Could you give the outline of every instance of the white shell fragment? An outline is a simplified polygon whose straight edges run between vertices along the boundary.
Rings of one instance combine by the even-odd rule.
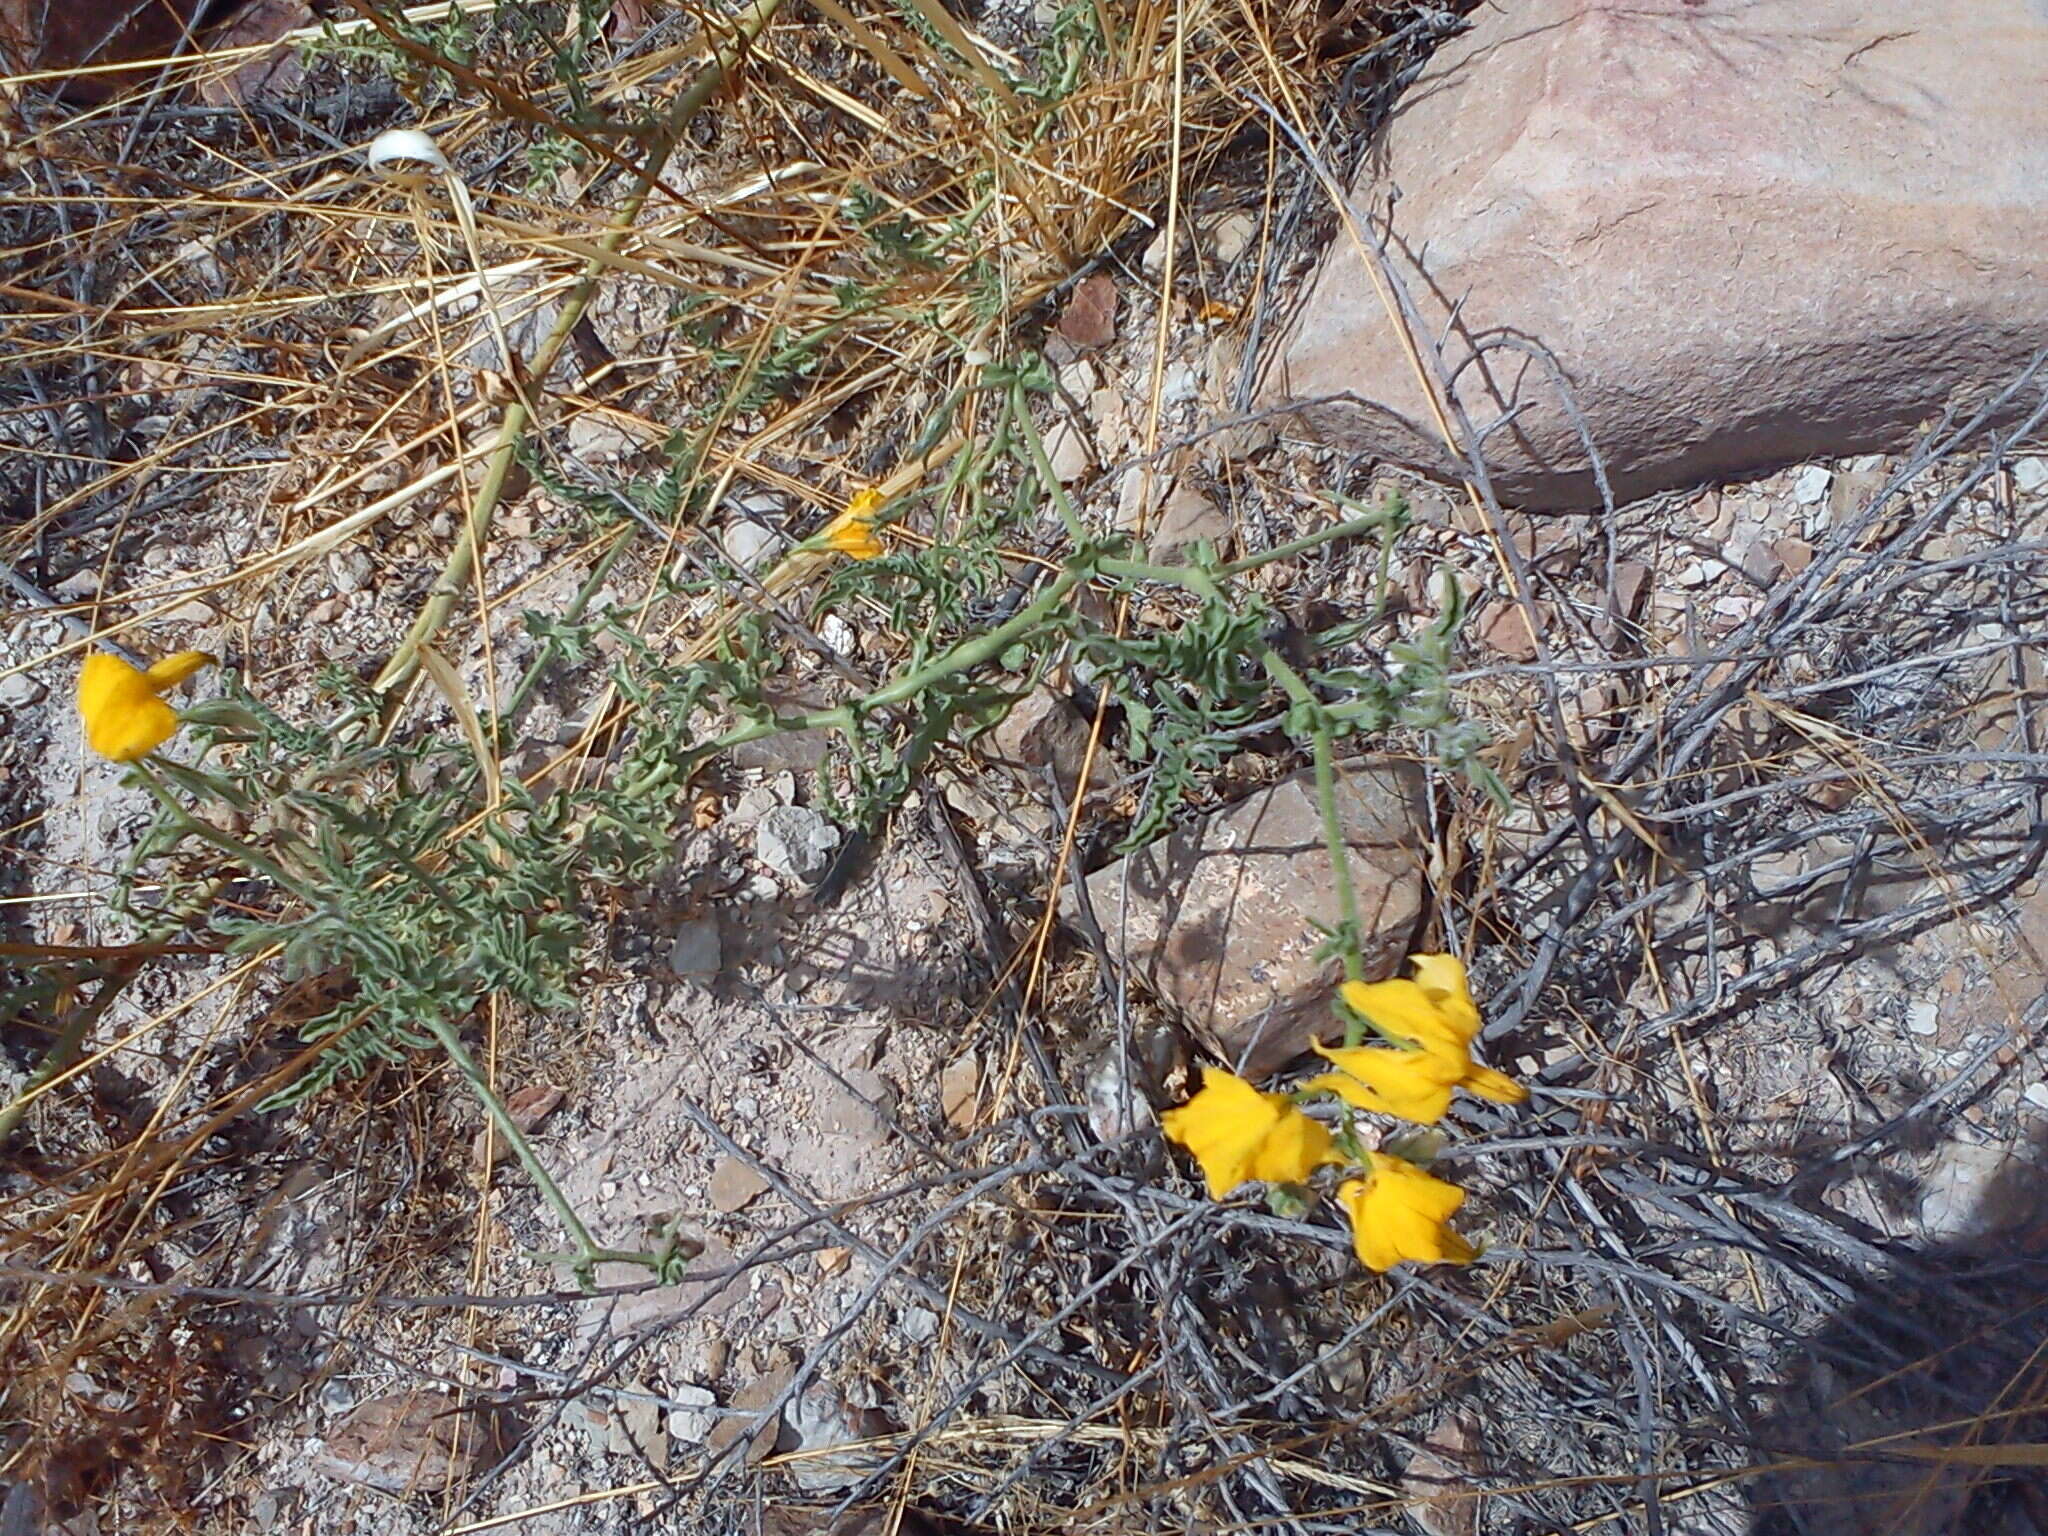
[[[366,153],[368,167],[380,171],[415,171],[421,166],[444,173],[452,173],[452,167],[431,135],[418,129],[392,129],[384,132],[371,142]]]

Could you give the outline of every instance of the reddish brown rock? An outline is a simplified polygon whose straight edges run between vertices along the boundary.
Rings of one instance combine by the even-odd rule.
[[[1105,273],[1095,273],[1078,283],[1069,298],[1057,326],[1060,336],[1077,350],[1087,350],[1105,346],[1116,338],[1115,317],[1118,297],[1114,280]]]
[[[1937,26],[1920,0],[1527,0],[1475,12],[1471,31],[1442,48],[1403,100],[1357,206],[1392,213],[1392,256],[1432,337],[1459,307],[1448,349],[1455,369],[1489,336],[1543,343],[1568,377],[1621,498],[1805,460],[1901,448],[1958,394],[2010,381],[2048,334],[2048,116],[2048,10],[2027,0],[1996,0],[1944,10]],[[1325,403],[1302,413],[1315,433],[1439,475],[1452,470],[1399,340],[1350,241],[1338,240],[1267,392],[1270,401],[1354,391],[1367,404]],[[1478,428],[1520,412],[1485,443],[1503,497],[1530,507],[1592,506],[1597,500],[1588,461],[1541,364],[1515,350],[1491,350],[1459,375],[1459,395]]]
[[[1081,781],[1083,765],[1087,764],[1089,790],[1099,792],[1113,786],[1119,776],[1108,746],[1098,740],[1092,760],[1088,750],[1094,723],[1065,695],[1042,686],[1018,701],[984,739],[983,749],[990,761],[1018,770],[1029,782],[1037,782],[1044,771],[1051,768],[1064,800],[1070,801]]]
[[[256,0],[210,38],[209,49],[216,51],[275,44],[223,75],[206,77],[199,83],[199,96],[210,105],[223,106],[252,103],[262,99],[287,100],[305,79],[298,52],[282,41],[290,32],[314,24],[314,15],[304,0]]]
[[[175,51],[199,8],[198,0],[0,0],[0,74],[85,71],[60,80],[56,88],[73,101],[96,102],[156,78],[156,69],[108,70],[103,66],[167,58]]]
[[[1258,1078],[1305,1051],[1314,1033],[1332,1028],[1329,1007],[1341,970],[1314,957],[1321,940],[1312,922],[1337,923],[1338,902],[1324,842],[1312,775],[1304,773],[1252,796],[1094,873],[1087,881],[1091,905],[1109,946],[1130,964],[1134,977],[1177,1011],[1192,1032],[1225,1061]],[[1371,975],[1392,975],[1406,956],[1423,903],[1420,846],[1426,795],[1422,774],[1410,763],[1344,763],[1339,797]]]
[[[329,1476],[396,1495],[437,1494],[458,1485],[502,1455],[506,1447],[491,1409],[460,1406],[452,1395],[432,1390],[417,1390],[364,1401],[332,1429],[311,1462],[315,1469]]]

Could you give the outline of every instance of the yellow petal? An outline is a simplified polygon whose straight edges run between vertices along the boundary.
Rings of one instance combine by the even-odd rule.
[[[145,672],[114,655],[98,652],[88,655],[81,672],[76,699],[89,744],[96,753],[116,762],[133,762],[153,751],[177,730],[177,714],[156,695],[213,661],[206,653],[193,651],[167,657]]]
[[[1366,1208],[1369,1186],[1365,1180],[1348,1180],[1339,1185],[1336,1198],[1351,1224],[1355,1254],[1361,1263],[1376,1272],[1386,1272],[1403,1258],[1387,1231],[1372,1222]]]
[[[1467,1042],[1475,1038],[1481,1026],[1480,1014],[1470,992],[1466,969],[1456,956],[1448,954],[1424,954],[1410,957],[1416,982],[1435,1005],[1462,1033]]]
[[[1464,1191],[1404,1159],[1385,1152],[1373,1151],[1367,1154],[1371,1174],[1381,1185],[1384,1198],[1423,1212],[1431,1221],[1445,1221],[1462,1206],[1466,1197]]]
[[[1257,1150],[1251,1166],[1251,1178],[1280,1183],[1295,1183],[1307,1179],[1319,1165],[1345,1161],[1335,1151],[1329,1129],[1305,1114],[1284,1095],[1267,1096],[1281,1112],[1278,1121]]]
[[[152,694],[145,694],[139,699],[122,706],[111,708],[86,720],[88,740],[94,751],[103,757],[116,762],[133,762],[148,754],[175,733],[178,723],[175,711]]]
[[[118,656],[102,652],[92,652],[85,659],[78,684],[77,701],[80,713],[88,722],[109,708],[136,698],[149,696],[153,691],[143,673]]]
[[[1474,1063],[1461,1083],[1466,1089],[1482,1097],[1505,1104],[1520,1104],[1529,1098],[1528,1088],[1495,1070]]]
[[[1466,1263],[1477,1253],[1470,1243],[1446,1224],[1465,1199],[1462,1191],[1401,1159],[1377,1152],[1369,1153],[1369,1177],[1344,1181],[1336,1195],[1351,1221],[1355,1251],[1362,1264],[1382,1272],[1403,1261]]]
[[[145,675],[156,692],[161,693],[182,682],[203,668],[214,663],[216,658],[202,651],[186,651],[161,659],[149,667]]]
[[[1211,1197],[1220,1200],[1256,1176],[1251,1170],[1260,1148],[1280,1117],[1271,1099],[1228,1071],[1205,1066],[1203,1088],[1184,1105],[1164,1112],[1160,1118],[1167,1137],[1187,1149],[1202,1169]]]
[[[1464,1064],[1427,1051],[1372,1047],[1330,1049],[1317,1044],[1315,1049],[1340,1069],[1339,1074],[1314,1078],[1307,1087],[1335,1092],[1357,1107],[1423,1124],[1437,1124],[1449,1107],[1453,1087],[1464,1074]]]
[[[885,553],[885,548],[873,532],[874,519],[884,505],[884,498],[876,489],[870,488],[858,492],[816,538],[821,547],[862,560],[875,558]]]
[[[1471,1034],[1463,1032],[1418,983],[1404,978],[1373,983],[1343,982],[1340,994],[1349,1006],[1387,1034],[1433,1050],[1455,1050],[1461,1054]]]
[[[1285,1094],[1263,1093],[1226,1070],[1204,1067],[1204,1087],[1185,1104],[1161,1114],[1162,1127],[1168,1138],[1187,1149],[1202,1169],[1212,1199],[1223,1199],[1243,1184],[1256,1181],[1299,1182],[1324,1163],[1341,1162],[1327,1129],[1304,1114]]]

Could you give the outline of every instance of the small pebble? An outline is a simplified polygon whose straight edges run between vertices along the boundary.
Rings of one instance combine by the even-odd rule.
[[[1812,465],[1802,468],[1797,474],[1793,483],[1793,498],[1796,504],[1803,506],[1811,506],[1821,501],[1827,494],[1832,481],[1832,472],[1824,466]]]
[[[1907,1017],[1908,1026],[1913,1034],[1930,1037],[1936,1033],[1938,1020],[1938,1005],[1931,1001],[1917,1001],[1909,1006]]]
[[[2042,1110],[2048,1110],[2048,1083],[2036,1083],[2029,1086],[2024,1092],[2023,1097],[2030,1104]]]
[[[46,690],[34,677],[26,673],[16,673],[0,679],[0,708],[21,708],[35,703],[44,697]]]

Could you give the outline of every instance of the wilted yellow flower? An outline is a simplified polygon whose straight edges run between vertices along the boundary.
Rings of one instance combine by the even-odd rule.
[[[1303,1113],[1284,1093],[1262,1093],[1229,1071],[1205,1066],[1203,1088],[1184,1105],[1164,1111],[1160,1119],[1167,1138],[1186,1148],[1203,1170],[1212,1198],[1221,1200],[1243,1184],[1254,1181],[1299,1182],[1320,1165],[1344,1161],[1335,1152],[1329,1130]]]
[[[77,702],[90,745],[97,754],[117,762],[132,762],[150,753],[177,730],[177,715],[159,696],[215,660],[211,655],[195,650],[169,655],[143,671],[114,655],[97,651],[87,656],[79,680]]]
[[[1446,1224],[1464,1201],[1464,1192],[1402,1159],[1375,1151],[1368,1154],[1370,1167],[1367,1178],[1347,1180],[1340,1185],[1336,1196],[1351,1222],[1355,1251],[1361,1263],[1381,1273],[1404,1261],[1466,1264],[1477,1254],[1473,1245]]]
[[[1413,1043],[1414,1050],[1375,1046],[1333,1050],[1315,1046],[1341,1073],[1314,1078],[1306,1087],[1337,1093],[1356,1107],[1433,1125],[1447,1110],[1453,1088],[1460,1087],[1501,1103],[1520,1103],[1528,1097],[1526,1089],[1503,1074],[1472,1062],[1469,1048],[1482,1022],[1470,994],[1463,965],[1451,955],[1413,956],[1416,978],[1367,983],[1347,982],[1339,989],[1346,1003],[1392,1037]]]
[[[862,560],[878,557],[886,551],[874,532],[875,517],[884,503],[883,495],[872,487],[855,493],[842,512],[817,535],[815,541],[820,547]]]

